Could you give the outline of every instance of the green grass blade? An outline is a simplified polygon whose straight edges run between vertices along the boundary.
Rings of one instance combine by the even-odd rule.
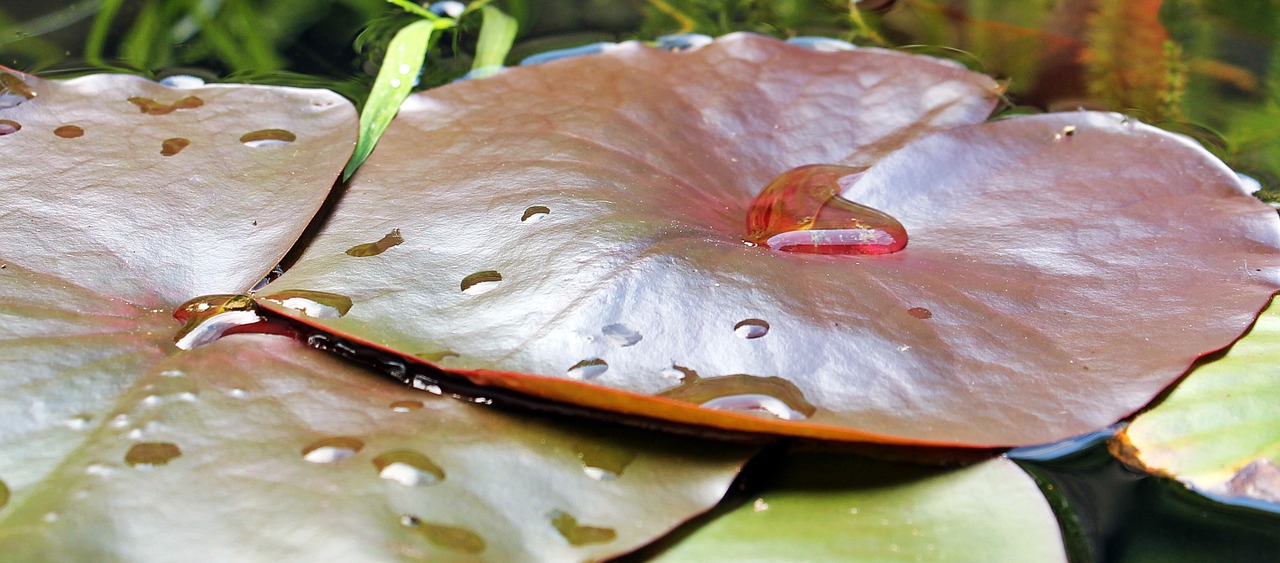
[[[421,70],[432,35],[442,24],[427,20],[420,20],[405,26],[392,39],[369,97],[360,115],[359,132],[356,148],[343,173],[344,180],[350,177],[368,156],[410,92],[415,78]]]
[[[99,7],[86,40],[85,53],[85,59],[92,64],[102,64],[102,53],[112,23],[124,0],[104,0]]]
[[[433,22],[444,19],[419,5],[413,3],[406,0],[388,0],[386,1],[401,8],[410,13],[417,15]]]
[[[493,74],[502,67],[515,39],[518,27],[517,20],[491,5],[485,5],[481,8],[483,12],[483,22],[479,36],[475,58],[473,62],[471,77],[476,78],[482,78]]]

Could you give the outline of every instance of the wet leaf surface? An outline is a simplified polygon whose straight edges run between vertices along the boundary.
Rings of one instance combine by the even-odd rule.
[[[1261,315],[1252,329],[1221,358],[1197,367],[1156,407],[1138,416],[1112,443],[1113,451],[1127,463],[1151,472],[1174,478],[1202,492],[1270,502],[1274,511],[1280,504],[1280,416],[1280,311],[1273,307]]]
[[[408,388],[287,338],[265,335],[234,335],[152,366],[113,402],[110,412],[77,431],[85,442],[21,499],[0,512],[0,548],[11,556],[83,561],[106,553],[132,561],[170,560],[175,557],[230,560],[284,558],[382,560],[451,559],[474,554],[490,560],[586,560],[634,549],[718,502],[752,448],[679,438],[603,424],[587,427],[564,420],[507,412]],[[555,518],[576,523],[565,536]]]
[[[853,456],[808,453],[795,455],[784,464],[777,482],[765,488],[756,499],[700,527],[656,558],[660,561],[945,561],[1066,561],[1057,521],[1033,480],[1014,464],[1003,457],[958,470],[902,463],[877,462]]]
[[[478,382],[581,405],[702,425],[841,439],[942,444],[1007,445],[1045,443],[1105,426],[1145,405],[1201,355],[1227,345],[1243,332],[1280,282],[1280,224],[1274,210],[1246,195],[1234,173],[1187,140],[1111,114],[1080,112],[1017,118],[982,124],[997,89],[989,79],[932,60],[872,50],[819,54],[758,37],[734,35],[698,51],[670,54],[632,45],[600,55],[511,70],[494,78],[444,87],[410,98],[316,240],[273,288],[330,291],[352,298],[351,312],[339,319],[306,320],[409,356],[450,351],[439,365]],[[911,236],[905,250],[880,256],[797,255],[745,244],[747,207],[770,180],[798,165],[870,166],[841,195],[898,219]],[[735,391],[714,409],[651,397],[681,387],[682,370],[693,370],[705,383],[728,377],[761,385],[722,385]],[[405,242],[376,256],[355,258],[345,252],[398,228]],[[620,323],[641,340],[619,347],[605,330]],[[777,379],[788,381],[803,402],[773,396]]]

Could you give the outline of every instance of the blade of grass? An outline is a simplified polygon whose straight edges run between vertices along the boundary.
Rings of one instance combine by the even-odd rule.
[[[369,97],[360,115],[359,131],[356,148],[343,173],[344,181],[349,178],[371,153],[378,140],[397,113],[401,104],[411,92],[415,78],[421,70],[431,38],[436,31],[453,25],[454,21],[440,18],[433,20],[415,21],[398,31],[389,44],[381,67]]]
[[[86,41],[85,52],[85,60],[96,65],[102,64],[102,54],[112,22],[123,3],[123,0],[103,0],[96,14]]]
[[[489,5],[482,6],[483,20],[470,76],[474,78],[483,78],[491,75],[501,69],[514,42],[518,27],[517,21],[497,8]]]
[[[388,0],[386,1],[401,8],[408,12],[419,16],[433,22],[445,19],[416,4],[412,3],[407,0]]]

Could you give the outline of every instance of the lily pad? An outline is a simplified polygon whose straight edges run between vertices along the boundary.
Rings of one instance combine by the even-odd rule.
[[[495,560],[586,560],[632,550],[717,503],[753,448],[678,438],[607,425],[585,428],[565,421],[512,413],[411,389],[287,338],[267,335],[235,335],[156,364],[116,401],[110,415],[82,432],[85,442],[19,503],[0,513],[0,547],[9,556],[66,560],[88,560],[106,553],[132,562],[185,558],[237,560],[274,558],[388,560],[478,557]]]
[[[273,288],[330,291],[352,299],[351,312],[338,319],[295,318],[411,357],[450,354],[436,364],[476,383],[507,387],[551,400],[698,425],[848,440],[990,446],[1046,443],[1106,426],[1145,405],[1200,357],[1237,339],[1280,283],[1280,222],[1273,209],[1248,196],[1236,175],[1193,142],[1111,113],[1074,112],[983,122],[998,90],[990,79],[931,59],[874,50],[820,53],[754,36],[733,34],[697,51],[669,53],[632,44],[601,54],[511,70],[490,79],[447,86],[410,97],[319,235]],[[787,170],[809,163],[871,167],[842,185],[844,198],[886,212],[905,226],[910,241],[903,251],[871,257],[785,253],[746,243],[748,210],[757,191]],[[376,256],[350,256],[347,250],[376,242],[392,231],[404,241]],[[633,345],[617,345],[616,325],[625,327]]]
[[[825,454],[804,454],[788,459],[777,482],[768,487],[754,500],[701,526],[659,556],[657,561],[850,561],[1067,561],[1058,523],[1033,480],[1007,459],[996,459],[958,470],[901,463],[875,462],[856,457]]]
[[[1146,471],[1176,479],[1205,493],[1265,501],[1280,507],[1280,424],[1280,329],[1280,311],[1273,307],[1264,312],[1250,331],[1222,357],[1199,366],[1154,408],[1140,415],[1113,440],[1112,449],[1123,461]]]

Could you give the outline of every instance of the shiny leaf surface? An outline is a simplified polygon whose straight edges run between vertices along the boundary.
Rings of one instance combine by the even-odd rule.
[[[1103,427],[1145,405],[1201,355],[1232,343],[1280,284],[1280,223],[1274,210],[1246,195],[1236,175],[1194,143],[1114,114],[1082,112],[1025,117],[973,125],[990,109],[996,89],[991,80],[933,60],[873,50],[821,54],[753,36],[732,35],[695,52],[667,53],[632,45],[598,55],[512,70],[490,80],[452,85],[411,97],[317,239],[274,288],[331,291],[352,298],[352,311],[340,319],[307,320],[407,355],[452,354],[439,364],[469,379],[563,402],[702,425],[850,440],[994,446],[1043,443]],[[840,194],[898,219],[911,240],[901,252],[880,256],[796,255],[744,244],[748,204],[769,181],[790,168],[811,163],[871,166]],[[405,242],[375,257],[351,257],[345,250],[374,240],[397,228]],[[723,391],[707,409],[678,401],[684,381]],[[617,345],[617,324],[638,338],[633,345]]]

